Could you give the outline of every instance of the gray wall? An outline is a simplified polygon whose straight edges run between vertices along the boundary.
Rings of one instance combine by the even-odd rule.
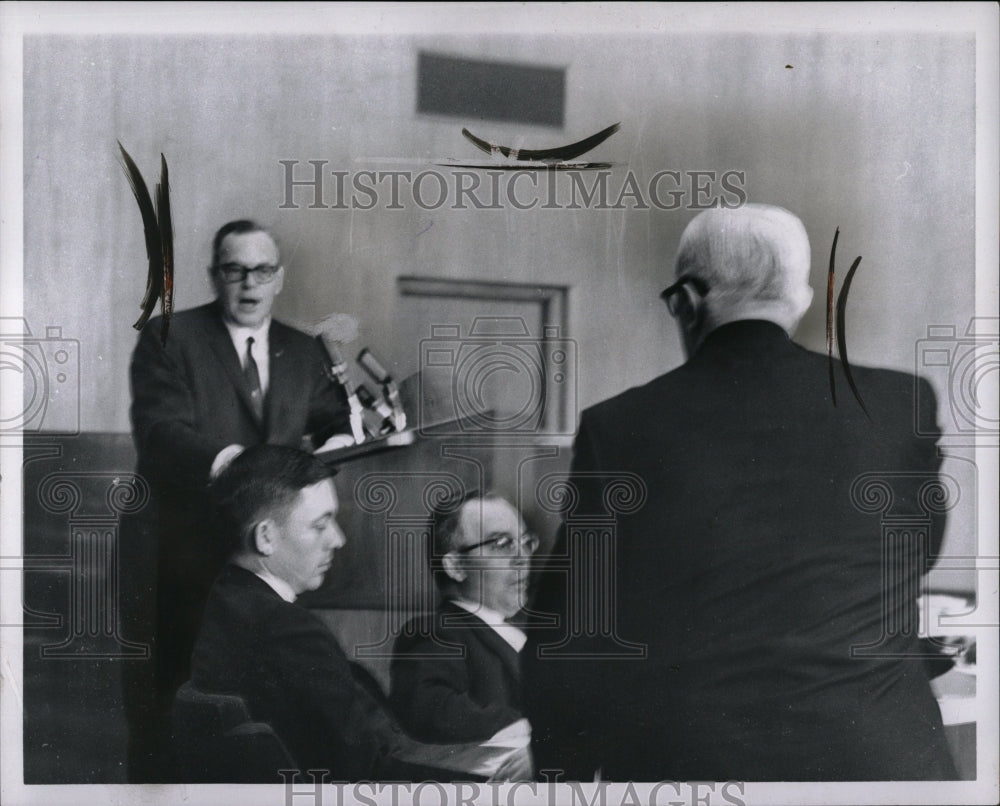
[[[463,126],[497,141],[544,147],[573,141],[619,120],[622,130],[587,157],[615,162],[613,188],[632,170],[642,186],[659,170],[742,170],[749,200],[782,204],[802,216],[813,244],[813,279],[818,295],[796,338],[805,346],[823,350],[825,267],[835,227],[840,226],[840,278],[858,254],[864,258],[851,293],[848,318],[852,362],[912,369],[917,341],[931,324],[966,325],[973,311],[975,62],[972,36],[884,33],[875,34],[490,36],[159,36],[28,37],[24,45],[24,314],[36,333],[52,324],[80,343],[82,430],[127,432],[127,366],[145,283],[145,252],[138,211],[115,156],[119,139],[154,184],[161,150],[169,160],[176,239],[176,307],[187,308],[211,298],[205,272],[212,232],[231,217],[252,216],[273,227],[283,247],[288,279],[277,309],[278,317],[306,323],[333,311],[351,312],[362,320],[362,339],[403,373],[416,368],[416,347],[395,337],[413,328],[398,320],[394,278],[403,274],[569,285],[569,336],[579,344],[579,405],[586,406],[674,367],[683,360],[674,327],[656,295],[670,281],[677,238],[695,210],[424,210],[411,203],[402,210],[307,209],[310,192],[297,190],[300,210],[280,209],[284,196],[282,161],[328,160],[327,170],[427,169],[438,158],[483,158],[459,134]],[[416,65],[420,50],[477,58],[537,63],[566,69],[566,117],[563,129],[416,114]],[[959,519],[962,546],[973,548],[974,523]]]

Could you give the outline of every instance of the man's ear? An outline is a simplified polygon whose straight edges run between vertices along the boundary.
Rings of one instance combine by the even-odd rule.
[[[702,299],[698,292],[694,289],[690,283],[685,283],[680,289],[677,302],[678,312],[677,316],[688,328],[698,322]]]
[[[448,552],[442,558],[442,566],[444,571],[450,579],[460,583],[465,581],[467,577],[466,571],[462,568],[457,556],[454,552]]]
[[[255,524],[252,529],[251,536],[252,546],[260,555],[267,556],[272,555],[275,549],[275,541],[277,536],[273,521],[266,519]]]

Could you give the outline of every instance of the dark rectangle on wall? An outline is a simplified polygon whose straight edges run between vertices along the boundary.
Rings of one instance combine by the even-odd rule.
[[[440,114],[473,119],[487,119],[557,126],[563,126],[565,101],[565,70],[560,68],[467,59],[421,52],[418,56],[418,89],[417,112],[428,114]]]

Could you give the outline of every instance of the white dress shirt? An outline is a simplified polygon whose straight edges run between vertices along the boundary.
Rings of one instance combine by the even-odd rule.
[[[276,576],[265,569],[254,569],[253,573],[270,586],[281,598],[290,603],[294,602],[297,596],[291,586],[284,580]]]
[[[257,365],[262,394],[266,397],[269,386],[269,327],[272,319],[268,316],[263,323],[256,329],[234,325],[225,321],[226,327],[238,355],[240,366],[244,366],[247,349],[247,338],[254,337],[254,343],[250,349]]]
[[[240,366],[244,367],[247,348],[247,339],[252,336],[254,340],[251,351],[258,369],[262,395],[266,398],[269,382],[269,327],[272,319],[268,316],[258,328],[253,329],[224,322],[237,354]],[[215,456],[210,471],[210,479],[214,480],[225,467],[245,448],[241,445],[233,444],[225,447]]]
[[[470,613],[475,615],[487,624],[507,643],[518,653],[520,652],[526,642],[526,634],[517,627],[506,622],[502,614],[480,604],[457,598],[452,598],[451,601]]]

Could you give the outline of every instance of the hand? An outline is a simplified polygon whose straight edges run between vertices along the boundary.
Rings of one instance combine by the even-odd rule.
[[[335,434],[328,439],[323,445],[316,449],[315,453],[320,453],[335,450],[356,444],[352,434]]]
[[[500,766],[488,782],[532,781],[535,777],[534,767],[530,747],[524,747],[513,752]]]
[[[232,444],[221,450],[216,456],[210,470],[210,481],[214,481],[228,465],[234,459],[243,452],[244,446],[237,444]]]

